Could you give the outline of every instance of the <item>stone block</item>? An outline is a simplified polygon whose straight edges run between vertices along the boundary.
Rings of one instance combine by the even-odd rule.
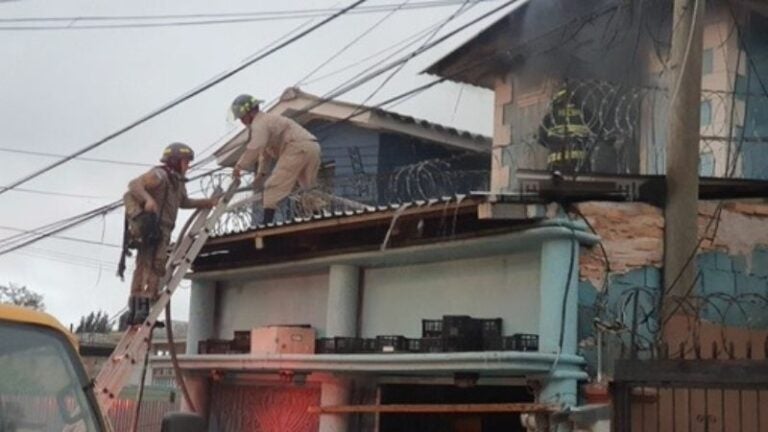
[[[597,296],[597,291],[595,287],[588,281],[581,281],[579,284],[579,291],[578,304],[585,306],[591,306],[595,303]]]
[[[736,273],[745,273],[748,271],[747,266],[747,261],[745,256],[741,255],[735,255],[731,256],[732,260],[733,270]]]
[[[735,293],[735,275],[731,272],[702,268],[701,271],[701,284],[704,294],[725,293],[731,295]]]
[[[660,269],[652,266],[644,267],[645,277],[645,286],[652,289],[657,290],[661,287],[662,274]]]
[[[733,270],[733,261],[731,256],[723,252],[714,252],[716,264],[716,268],[723,271],[732,272]]]
[[[702,270],[707,269],[717,269],[717,262],[716,257],[714,252],[708,252],[697,255],[696,260],[696,264],[698,268]]]
[[[752,256],[752,260],[751,273],[752,273],[758,276],[768,276],[768,249],[764,247],[758,247],[753,250]]]

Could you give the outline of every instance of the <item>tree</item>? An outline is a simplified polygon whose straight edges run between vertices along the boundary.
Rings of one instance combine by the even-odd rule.
[[[74,333],[108,333],[112,331],[112,327],[107,312],[99,310],[95,313],[91,312],[86,316],[81,317],[80,321]]]
[[[24,286],[17,285],[9,282],[8,285],[0,285],[0,303],[12,304],[19,306],[26,307],[41,311],[45,311],[45,306],[43,300],[43,296],[30,290]]]

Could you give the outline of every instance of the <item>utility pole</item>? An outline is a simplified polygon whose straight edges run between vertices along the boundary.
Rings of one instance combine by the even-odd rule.
[[[664,255],[664,293],[661,304],[661,318],[665,319],[674,312],[685,312],[684,308],[679,308],[675,298],[685,295],[694,284],[696,272],[695,255],[698,243],[698,213],[700,122],[700,111],[702,80],[703,23],[705,0],[674,0],[670,64],[672,72],[669,86],[670,98],[667,144],[667,156]]]

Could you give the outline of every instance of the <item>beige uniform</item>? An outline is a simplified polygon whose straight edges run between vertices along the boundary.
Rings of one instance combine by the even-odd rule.
[[[140,248],[137,252],[136,263],[131,286],[131,296],[137,297],[156,298],[160,279],[164,276],[169,244],[179,208],[187,199],[187,193],[184,180],[180,175],[160,167],[156,167],[149,170],[161,180],[160,184],[154,188],[147,188],[147,193],[153,197],[159,208],[159,215],[162,237],[159,243],[154,247]],[[124,196],[127,218],[133,218],[143,211],[143,202],[137,198],[129,191]]]
[[[257,174],[266,175],[270,165],[274,164],[274,169],[264,185],[263,208],[268,209],[275,209],[280,201],[288,196],[297,184],[304,190],[315,186],[320,165],[320,148],[315,136],[291,119],[278,115],[265,112],[258,112],[249,126],[249,139],[245,151],[236,164],[239,169],[251,169],[258,163]]]

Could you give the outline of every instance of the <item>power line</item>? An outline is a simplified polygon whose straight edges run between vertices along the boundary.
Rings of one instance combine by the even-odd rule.
[[[82,157],[78,157],[74,160],[101,163],[130,166],[143,167],[149,167],[153,166],[152,164],[136,162],[107,159]],[[62,158],[67,157],[67,155],[45,152],[27,150],[3,147],[0,147],[0,152],[22,154],[35,156],[52,157]]]
[[[405,0],[390,12],[348,43],[338,50],[331,56],[296,82],[295,86],[299,86],[306,80],[312,77],[316,73],[347,50],[352,46],[360,41],[393,15],[399,10],[400,10],[408,4],[410,0]]]
[[[289,45],[365,2],[367,0],[357,0],[349,6],[326,18],[304,31],[249,61],[209,81],[146,115],[102,139],[81,149],[74,153],[12,183],[8,186],[0,189],[0,195],[33,179],[79,156],[98,147],[149,120],[209,89],[277,51]]]
[[[92,24],[78,25],[77,22],[100,21],[131,21],[173,19],[173,15],[122,17],[52,17],[5,19],[0,21],[9,23],[20,22],[67,22],[67,24],[53,25],[0,26],[0,31],[26,31],[79,30],[118,29],[164,27],[181,27],[247,23],[265,21],[274,21],[321,17],[332,12],[339,12],[339,9],[316,9],[314,10],[300,10],[276,12],[255,12],[239,14],[220,15],[214,14],[197,16],[200,18],[215,18],[180,21],[152,22],[136,22],[104,24]],[[449,6],[460,2],[456,0],[443,0],[414,3],[403,8],[407,10],[414,10]],[[397,5],[389,4],[385,5],[377,5],[360,8],[349,13],[354,15],[386,12],[398,8]],[[178,18],[188,19],[193,16],[177,15]],[[481,1],[497,1],[495,0],[477,0]]]
[[[61,192],[34,189],[20,188],[16,188],[11,191],[14,192],[30,193],[34,194],[52,196],[71,198],[88,199],[107,199],[110,197],[104,196],[96,196],[92,195],[76,194]]]
[[[122,246],[117,244],[111,243],[104,243],[97,241],[73,237],[65,236],[50,236],[51,238],[93,245],[101,246],[105,246],[113,248],[122,248]],[[24,234],[44,234],[39,231],[33,230],[27,230],[9,226],[0,225],[0,230],[5,230],[17,232]]]
[[[37,230],[46,232],[36,238],[32,238],[0,250],[0,256],[14,251],[83,223],[88,220],[98,216],[112,211],[122,206],[122,201],[120,200],[74,217],[50,224]],[[486,59],[482,59],[476,62],[466,65],[448,76],[439,78],[393,97],[373,106],[368,107],[355,113],[351,117],[361,115],[367,112],[399,101],[405,98],[409,98],[451,78],[483,63]],[[409,59],[431,48],[462,30],[521,0],[509,0],[503,5],[475,19],[426,46],[422,46],[419,50],[404,58]],[[333,99],[324,98],[311,104],[300,111],[299,115],[332,100]],[[336,93],[342,94],[363,84],[365,80],[360,79]],[[189,179],[189,181],[208,175],[223,169],[219,167]],[[389,65],[389,69],[384,68],[376,75],[372,74],[366,75],[374,77],[400,64],[399,60]],[[341,120],[346,122],[349,118]]]

